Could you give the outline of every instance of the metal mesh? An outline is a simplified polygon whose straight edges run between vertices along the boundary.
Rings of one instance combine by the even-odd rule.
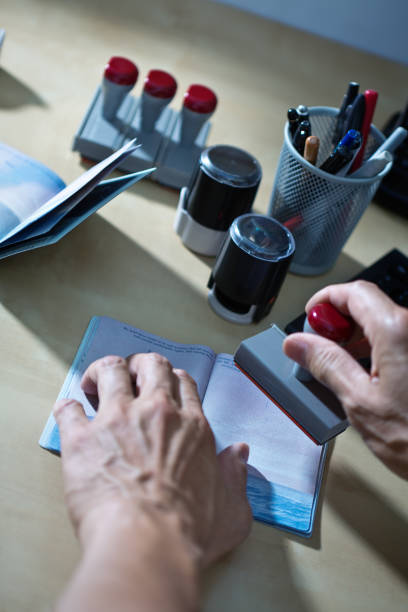
[[[317,167],[330,155],[333,148],[331,141],[335,125],[337,109],[325,107],[309,108],[312,133],[320,138],[319,156],[315,167],[301,157],[294,148],[289,136],[288,125],[285,126],[285,137],[279,161],[268,213],[292,230],[296,244],[296,251],[290,268],[292,272],[303,274],[319,274],[331,268],[348,238],[371,200],[382,178],[390,169],[391,163],[377,176],[369,179],[352,179],[328,174]],[[372,125],[365,149],[364,160],[368,158],[383,141],[385,137]]]

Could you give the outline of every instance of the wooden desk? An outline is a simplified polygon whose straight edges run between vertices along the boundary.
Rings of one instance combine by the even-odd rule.
[[[10,612],[49,609],[78,559],[79,551],[66,516],[62,497],[59,459],[41,450],[36,443],[91,315],[104,313],[177,341],[209,344],[217,351],[233,351],[241,339],[275,321],[282,326],[301,311],[308,296],[330,281],[343,281],[394,246],[407,250],[407,222],[371,204],[332,271],[324,276],[305,278],[289,275],[271,316],[259,326],[241,327],[223,321],[212,312],[206,302],[206,285],[213,260],[198,257],[184,248],[172,229],[178,195],[146,180],[112,202],[58,244],[0,262],[1,398],[1,429],[0,610]],[[135,0],[50,2],[46,0],[22,0],[2,6],[1,19],[7,33],[0,61],[0,110],[2,139],[47,164],[68,182],[82,171],[78,155],[70,151],[73,137],[110,55],[124,55],[138,63],[142,79],[150,68],[164,68],[175,74],[180,87],[172,107],[179,106],[186,86],[196,81],[212,86],[220,98],[215,116],[209,144],[230,143],[251,151],[263,165],[264,176],[255,207],[266,212],[280,148],[286,108],[297,103],[338,105],[350,78],[380,91],[376,121],[379,126],[404,103],[408,68],[206,1],[159,0],[151,4]],[[205,576],[205,610],[322,612],[406,610],[408,561],[407,484],[391,474],[374,458],[351,428],[336,440],[315,533],[309,543],[256,522],[249,538],[239,549]]]

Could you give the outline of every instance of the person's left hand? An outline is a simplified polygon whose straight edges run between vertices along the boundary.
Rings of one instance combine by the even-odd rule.
[[[114,356],[105,357],[91,364],[83,376],[82,387],[85,393],[99,395],[99,409],[92,422],[85,416],[82,405],[74,400],[59,400],[54,411],[60,433],[65,491],[69,514],[84,546],[98,530],[109,530],[110,517],[120,515],[135,521],[143,514],[155,513],[179,527],[194,549],[199,551],[201,563],[206,565],[239,544],[250,531],[251,514],[246,494],[246,466],[249,450],[245,443],[234,444],[217,456],[213,436],[203,412],[194,380],[184,371],[173,369],[170,363],[159,354],[135,354],[127,360]]]

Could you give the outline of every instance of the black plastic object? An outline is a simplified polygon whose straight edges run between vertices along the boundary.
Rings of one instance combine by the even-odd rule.
[[[270,217],[253,213],[248,213],[237,218],[232,224],[219,253],[208,283],[210,289],[215,285],[215,295],[217,299],[226,309],[239,314],[247,313],[252,306],[256,306],[253,321],[258,321],[268,314],[277,297],[285,277],[295,249],[294,239],[290,231],[277,221]]]
[[[395,151],[393,165],[390,171],[381,182],[379,187],[374,197],[374,201],[384,207],[405,217],[408,217],[408,138],[406,138],[400,146]],[[387,138],[396,127],[401,126],[408,129],[408,104],[405,110],[394,114],[388,121],[383,129],[384,134]]]
[[[363,279],[374,283],[392,299],[395,303],[408,308],[408,257],[397,249],[393,249],[371,265],[349,280]],[[305,317],[304,313],[286,325],[285,330],[286,334],[302,331]]]
[[[186,210],[193,219],[205,227],[219,231],[226,231],[236,217],[248,212],[251,208],[262,176],[261,166],[255,158],[244,150],[228,145],[216,145],[206,149],[202,152],[198,166],[190,181],[186,206]]]

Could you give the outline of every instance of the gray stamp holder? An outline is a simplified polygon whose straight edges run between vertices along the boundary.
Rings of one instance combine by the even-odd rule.
[[[316,167],[309,163],[295,150],[291,141],[288,124],[284,127],[284,141],[281,151],[268,213],[290,229],[295,239],[296,249],[290,268],[292,273],[304,275],[315,275],[324,273],[333,266],[343,247],[374,195],[382,179],[391,170],[392,162],[388,163],[381,173],[373,177],[356,179],[328,174],[318,168],[333,150],[332,138],[338,109],[327,107],[311,107],[309,110],[312,133],[320,138],[320,146]],[[384,140],[384,135],[372,124],[365,149],[363,162],[370,157]]]

